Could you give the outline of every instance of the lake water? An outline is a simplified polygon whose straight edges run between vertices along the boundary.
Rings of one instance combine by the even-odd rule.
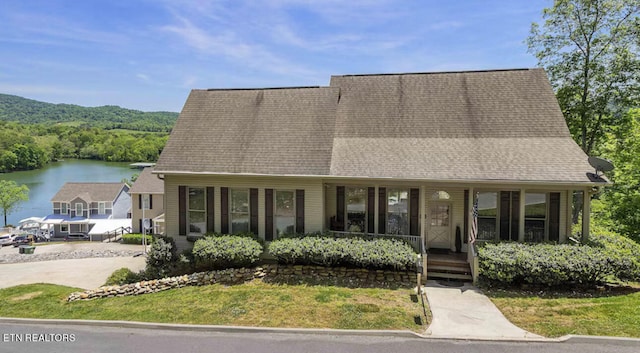
[[[0,173],[0,179],[12,180],[19,184],[26,184],[29,189],[29,201],[21,203],[17,210],[7,216],[7,224],[17,225],[19,220],[34,216],[43,217],[53,212],[51,199],[65,182],[120,182],[123,178],[131,179],[132,175],[140,172],[140,170],[130,168],[129,163],[107,162],[92,160],[66,160],[51,163],[42,169],[9,173]],[[2,212],[0,209],[0,226],[3,226]]]

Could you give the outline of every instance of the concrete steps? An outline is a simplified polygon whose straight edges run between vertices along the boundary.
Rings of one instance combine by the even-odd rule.
[[[468,281],[472,281],[472,277],[470,268],[465,258],[460,257],[459,255],[432,255],[427,257],[427,279],[450,279]]]

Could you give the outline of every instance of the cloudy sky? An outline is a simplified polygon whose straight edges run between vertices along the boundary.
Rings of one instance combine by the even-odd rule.
[[[538,63],[524,43],[532,22],[540,21],[542,9],[551,6],[552,0],[197,0],[2,0],[0,7],[0,92],[55,103],[69,103],[87,106],[114,105],[147,111],[166,110],[179,112],[191,88],[235,88],[327,85],[332,74],[420,72],[532,67]]]

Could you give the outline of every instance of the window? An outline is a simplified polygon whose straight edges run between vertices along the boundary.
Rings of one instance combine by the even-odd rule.
[[[449,204],[438,203],[431,206],[430,212],[431,212],[430,219],[431,217],[431,226],[449,227]]]
[[[200,234],[204,233],[206,228],[205,217],[205,188],[194,188],[188,187],[188,217],[189,233],[193,233]]]
[[[102,214],[101,215],[106,213],[106,203],[104,202],[98,202],[98,214]]]
[[[68,214],[68,204],[66,203],[62,203],[61,206],[61,214]]]
[[[525,241],[532,242],[541,242],[545,240],[545,229],[547,210],[547,202],[545,193],[525,193],[525,223],[524,225]]]
[[[70,231],[68,229],[68,225],[66,224],[61,224],[60,227],[60,231],[62,232],[66,232]]]
[[[231,207],[230,206],[231,227],[231,233],[240,233],[249,232],[249,191],[246,189],[230,189]]]
[[[295,191],[287,191],[275,190],[275,211],[274,218],[276,230],[276,235],[292,234],[295,233]]]
[[[150,195],[148,194],[142,194],[142,206],[145,210],[149,210],[150,208]]]
[[[362,187],[346,187],[345,190],[346,218],[346,224],[345,231],[352,232],[358,233],[367,232],[366,227],[366,209],[367,189]]]
[[[408,189],[393,189],[389,188],[387,192],[387,234],[409,234],[408,197],[409,192]]]
[[[82,217],[83,215],[83,204],[81,203],[76,203],[75,205],[75,209],[76,217]]]
[[[497,204],[498,192],[480,192],[478,195],[478,217],[477,221],[478,225],[478,229],[477,240],[495,240],[497,233]]]

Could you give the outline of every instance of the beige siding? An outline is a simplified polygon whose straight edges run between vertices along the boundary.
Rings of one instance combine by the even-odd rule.
[[[139,225],[142,218],[142,210],[140,207],[138,194],[131,194],[132,204],[131,211],[132,215],[132,228],[134,233],[142,233]],[[160,215],[164,212],[164,195],[158,194],[153,194],[153,201],[152,203],[153,209],[146,209],[144,213],[145,218],[152,219]]]
[[[166,175],[165,180],[166,209],[165,216],[165,221],[167,235],[173,236],[181,248],[191,247],[190,243],[186,241],[186,237],[178,236],[178,187],[181,185],[195,187],[214,187],[215,209],[214,213],[215,221],[215,232],[221,232],[220,187],[237,188],[258,188],[258,208],[259,236],[264,239],[265,205],[264,189],[287,190],[305,189],[305,232],[323,231],[323,184],[321,179],[278,177],[226,176],[184,176]]]

